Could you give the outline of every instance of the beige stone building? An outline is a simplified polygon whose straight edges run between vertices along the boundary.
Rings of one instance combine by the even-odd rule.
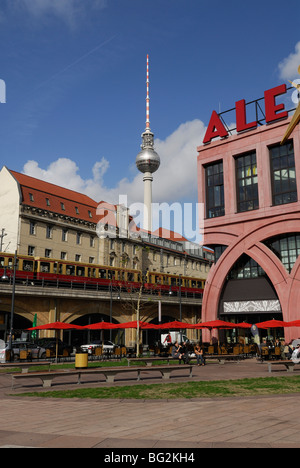
[[[8,169],[4,166],[0,172],[0,213],[1,251],[6,252],[13,252],[17,250],[19,254],[67,261],[110,266],[141,271],[143,274],[149,271],[206,279],[213,257],[212,251],[190,242],[186,238],[176,236],[176,240],[173,232],[165,230],[150,234],[136,229],[132,232],[132,220],[126,207],[102,202],[97,202],[85,195]]]

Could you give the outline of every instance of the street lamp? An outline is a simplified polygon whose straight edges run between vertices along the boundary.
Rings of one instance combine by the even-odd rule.
[[[15,294],[16,273],[17,261],[17,250],[16,250],[14,255],[13,274],[12,296],[11,306],[10,327],[9,344],[8,348],[11,352],[12,348],[12,344],[13,328],[14,314]],[[5,267],[3,275],[1,279],[4,281],[8,281],[8,277],[6,274],[6,269]],[[10,353],[10,360],[12,356],[12,353]]]
[[[182,280],[182,276],[180,273],[179,276],[179,312],[180,322],[182,322],[182,310],[181,293]]]

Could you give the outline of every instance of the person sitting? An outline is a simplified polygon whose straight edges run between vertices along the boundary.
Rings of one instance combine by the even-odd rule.
[[[196,357],[197,361],[197,365],[200,366],[200,365],[203,366],[205,365],[204,352],[202,348],[201,348],[199,343],[195,346],[194,350]]]
[[[174,359],[178,359],[180,360],[182,356],[181,353],[181,344],[180,346],[177,340],[174,344],[173,348],[172,349],[172,356]]]
[[[181,357],[178,359],[180,360],[182,359],[185,364],[188,364],[190,359],[189,355],[189,351],[187,342],[185,341],[184,341],[181,346]]]

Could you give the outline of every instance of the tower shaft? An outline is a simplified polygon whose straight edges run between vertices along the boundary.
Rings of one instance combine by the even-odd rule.
[[[160,160],[159,156],[154,149],[154,135],[150,129],[150,104],[149,81],[149,57],[147,54],[147,77],[146,82],[147,86],[146,103],[146,128],[142,135],[142,141],[141,150],[136,159],[136,165],[139,171],[141,171],[144,175],[143,179],[144,187],[144,205],[143,228],[148,231],[152,231],[152,184],[153,178],[152,174],[160,167]]]

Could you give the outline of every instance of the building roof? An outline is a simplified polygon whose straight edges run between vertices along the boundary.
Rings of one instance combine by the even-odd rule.
[[[96,223],[97,222],[96,211],[98,203],[93,200],[89,197],[83,194],[32,177],[12,170],[9,171],[19,184],[21,189],[22,199],[22,204],[68,216]]]
[[[188,239],[187,239],[180,234],[171,230],[166,229],[161,227],[160,227],[155,231],[154,230],[153,234],[159,237],[170,240],[180,242],[188,242]]]

